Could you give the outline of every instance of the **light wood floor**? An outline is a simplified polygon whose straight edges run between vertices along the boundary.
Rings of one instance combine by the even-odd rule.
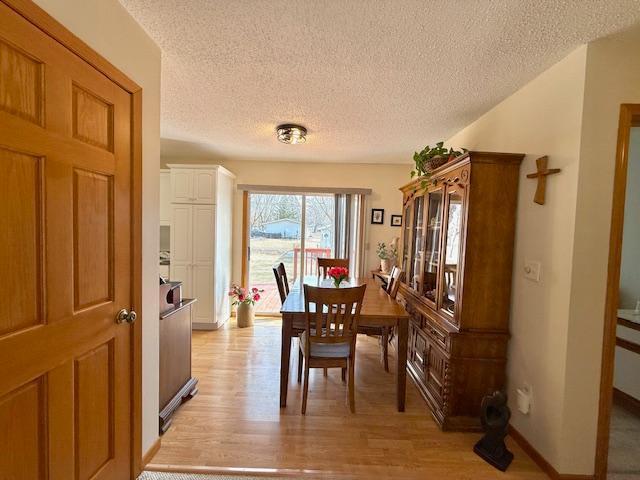
[[[350,414],[346,401],[346,385],[341,382],[339,369],[330,369],[328,378],[323,377],[322,370],[312,371],[306,417],[300,414],[301,391],[296,379],[297,350],[292,359],[287,409],[279,409],[280,320],[260,319],[253,328],[239,329],[234,324],[216,332],[194,332],[193,343],[194,375],[201,381],[199,394],[180,408],[169,431],[163,436],[161,448],[152,460],[153,469],[167,465],[282,469],[313,478],[380,478],[531,479],[547,478],[516,444],[508,443],[516,457],[507,473],[501,474],[472,453],[479,434],[442,433],[432,421],[426,405],[409,379],[406,413],[398,413],[395,408],[395,379],[393,374],[385,372],[379,360],[379,347],[375,338],[359,336],[357,346],[356,377],[356,414]]]

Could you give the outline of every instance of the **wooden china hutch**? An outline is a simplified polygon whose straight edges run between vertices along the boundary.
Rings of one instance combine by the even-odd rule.
[[[436,421],[443,430],[475,430],[480,428],[479,416],[482,397],[505,386],[515,226],[520,163],[525,155],[482,152],[467,152],[432,172],[429,179],[419,178],[403,187],[403,222],[400,257],[404,278],[398,297],[412,317],[409,326],[408,371],[428,404]]]

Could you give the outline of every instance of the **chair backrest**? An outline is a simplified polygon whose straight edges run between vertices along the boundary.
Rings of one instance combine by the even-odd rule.
[[[350,288],[322,288],[314,287],[304,284],[304,290],[307,337],[310,343],[337,343],[354,342],[357,335],[358,323],[364,295],[366,289],[366,285]]]
[[[400,283],[402,274],[402,270],[396,266],[394,266],[391,271],[386,290],[389,295],[393,298],[396,298]]]
[[[349,259],[327,258],[317,258],[318,270],[318,276],[322,276],[322,278],[327,278],[327,272],[329,268],[336,267],[340,267],[349,268]]]
[[[273,267],[273,271],[278,289],[282,304],[285,300],[289,293],[289,285],[288,281],[285,267],[283,263],[279,263],[278,265]]]

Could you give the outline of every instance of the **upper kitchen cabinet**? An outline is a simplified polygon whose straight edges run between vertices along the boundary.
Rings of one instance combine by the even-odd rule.
[[[170,171],[171,203],[212,204],[216,204],[216,199],[217,175],[216,170],[212,170],[211,165],[195,165],[169,164]]]

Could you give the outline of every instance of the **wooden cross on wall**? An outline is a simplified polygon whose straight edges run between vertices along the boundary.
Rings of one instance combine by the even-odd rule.
[[[546,182],[547,176],[561,172],[561,169],[548,169],[548,156],[544,156],[536,160],[537,173],[527,174],[527,178],[537,178],[538,183],[534,198],[534,202],[541,205],[545,205]]]

